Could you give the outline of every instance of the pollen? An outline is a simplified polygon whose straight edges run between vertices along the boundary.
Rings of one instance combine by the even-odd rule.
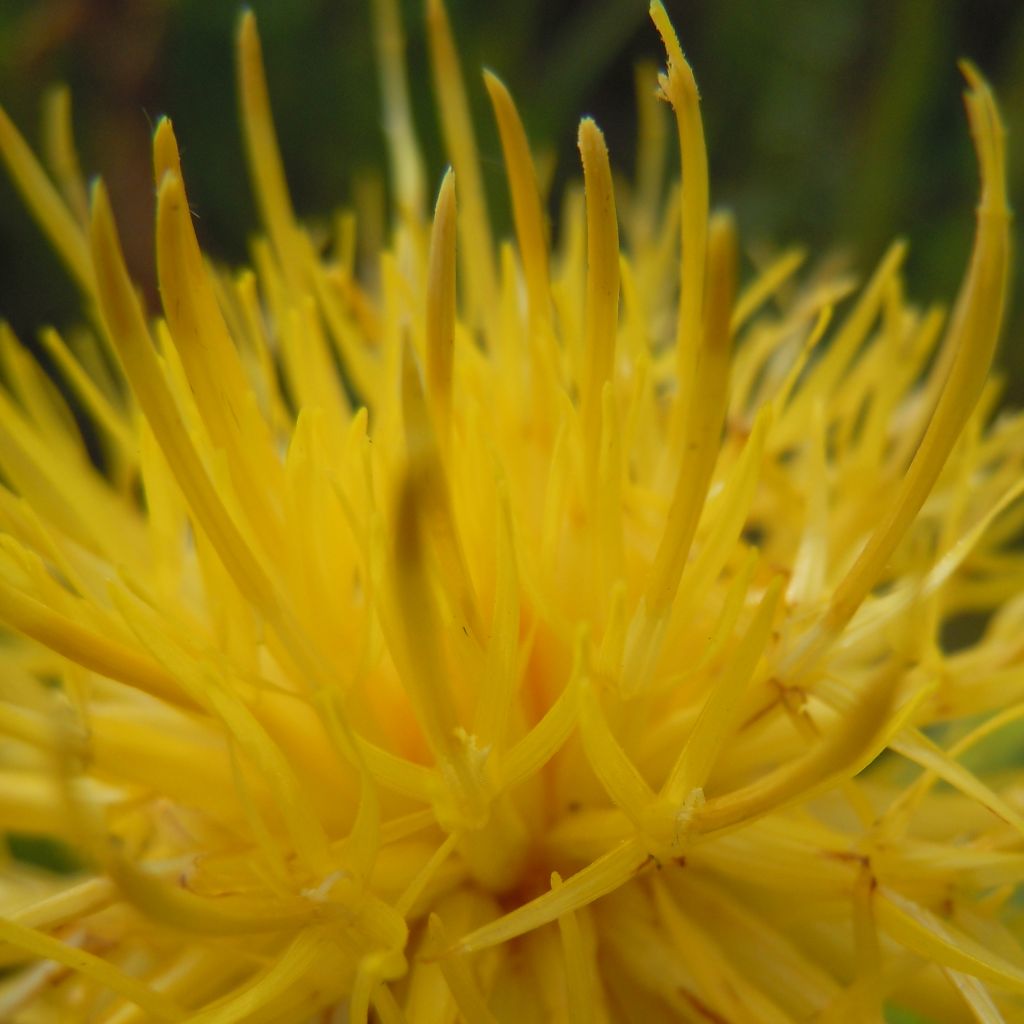
[[[527,135],[511,92],[493,72],[466,78],[442,0],[425,3],[434,92],[450,168],[431,183],[416,141],[397,0],[374,0],[375,35],[393,207],[385,248],[357,262],[358,205],[313,228],[296,219],[275,135],[254,16],[241,16],[236,50],[242,131],[262,226],[247,269],[222,267],[199,248],[173,124],[161,119],[153,138],[158,309],[147,309],[122,253],[114,196],[80,178],[65,92],[46,106],[44,163],[0,110],[0,158],[82,295],[82,326],[29,347],[0,325],[0,831],[61,843],[76,865],[64,874],[12,855],[0,873],[0,1020],[29,1024],[586,1021],[868,1022],[899,1009],[929,1020],[1024,1020],[1024,766],[1019,753],[1024,705],[1024,417],[1000,410],[992,365],[1006,301],[1010,238],[1001,119],[985,79],[964,63],[966,109],[981,179],[973,248],[951,309],[913,305],[901,281],[908,248],[896,242],[861,283],[787,250],[748,270],[733,216],[712,208],[699,91],[664,7],[650,7],[666,67],[639,75],[637,179],[622,178],[599,125],[578,123],[579,172],[552,231]],[[513,237],[492,227],[468,90],[489,96],[504,162]],[[976,639],[950,644],[952,625],[969,614],[984,624]],[[662,174],[673,125],[678,136],[679,174]]]

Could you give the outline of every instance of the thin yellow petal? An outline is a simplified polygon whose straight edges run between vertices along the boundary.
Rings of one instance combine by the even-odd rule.
[[[516,234],[527,290],[531,318],[547,318],[550,314],[549,258],[545,222],[535,170],[526,134],[512,98],[504,84],[490,71],[485,70],[483,76],[492,104],[499,131],[511,195]]]
[[[123,996],[141,1007],[157,1021],[180,1021],[185,1019],[185,1010],[174,1001],[92,953],[61,942],[54,938],[9,920],[0,919],[0,941],[11,944],[39,958],[56,961],[89,978],[102,987]]]
[[[452,377],[453,369],[456,304],[456,216],[454,172],[449,168],[442,181],[436,205],[431,236],[427,283],[426,338],[426,391],[435,416],[439,438],[446,449],[450,430]]]
[[[1011,217],[1006,200],[1005,168],[999,158],[1001,151],[1001,129],[998,112],[987,85],[973,71],[965,70],[970,89],[965,98],[982,177],[982,188],[973,253],[950,326],[948,341],[956,353],[924,438],[899,489],[851,570],[837,587],[818,631],[808,640],[806,658],[847,623],[877,579],[890,556],[925,501],[979,397],[988,374],[1002,321],[1008,274]]]
[[[404,65],[405,39],[396,0],[377,0],[373,3],[374,37],[380,86],[383,98],[384,130],[388,145],[390,169],[399,209],[415,222],[423,216],[425,190],[423,165],[412,119],[406,70]]]
[[[458,221],[461,238],[462,278],[466,284],[469,310],[476,323],[489,320],[496,290],[493,257],[494,250],[475,137],[457,54],[443,0],[427,0],[427,33],[438,106],[447,152],[460,184],[462,214]]]
[[[254,13],[249,9],[243,13],[239,24],[237,41],[238,59],[238,84],[242,113],[242,123],[249,167],[260,212],[286,277],[290,282],[297,283],[303,263],[298,243],[298,233],[273,123],[260,43]]]
[[[14,182],[37,221],[83,292],[88,296],[93,292],[94,282],[86,235],[22,137],[12,123],[4,110],[0,107],[0,156],[6,164]]]
[[[627,840],[565,881],[561,887],[540,896],[464,937],[455,947],[456,951],[473,952],[508,941],[553,921],[562,915],[587,905],[618,888],[635,875],[650,859],[639,840]]]
[[[587,451],[588,475],[592,481],[596,475],[599,451],[602,394],[605,383],[611,379],[614,369],[619,297],[619,245],[616,209],[608,154],[603,135],[592,119],[584,118],[579,125],[578,142],[584,173],[587,221],[587,268],[584,358],[580,395],[582,425]]]

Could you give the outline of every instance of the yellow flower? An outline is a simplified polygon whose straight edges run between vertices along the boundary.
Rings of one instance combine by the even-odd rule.
[[[0,680],[0,827],[71,843],[84,866],[69,877],[11,859],[0,885],[0,1018],[16,1022],[431,1021],[877,1021],[893,1005],[951,1020],[1021,1020],[1024,1013],[1024,924],[1015,894],[1024,874],[1024,772],[1012,742],[1024,717],[1024,560],[1014,541],[1024,520],[1024,417],[994,414],[996,387],[988,375],[1003,313],[1009,239],[1000,120],[988,87],[968,65],[966,103],[982,176],[977,231],[963,286],[949,317],[904,301],[899,243],[864,285],[800,268],[800,254],[786,251],[738,292],[736,228],[727,214],[711,215],[697,88],[663,7],[650,9],[668,56],[658,84],[678,127],[682,186],[661,181],[668,112],[644,81],[637,183],[614,181],[600,128],[585,118],[578,129],[584,188],[571,187],[552,248],[526,135],[507,89],[485,74],[507,168],[516,239],[494,245],[462,78],[441,0],[427,3],[436,92],[450,160],[431,220],[408,102],[395,0],[377,0],[377,37],[396,205],[389,246],[357,274],[352,213],[317,234],[296,223],[277,151],[253,17],[243,16],[238,39],[243,128],[266,236],[253,243],[254,271],[230,272],[205,261],[195,237],[173,130],[164,119],[154,135],[160,316],[149,318],[126,271],[107,193],[98,183],[87,209],[63,99],[48,107],[49,177],[3,114],[0,151],[24,197],[83,292],[87,326],[66,338],[49,329],[40,337],[60,387],[3,327],[0,412]],[[981,638],[953,650],[943,642],[945,624],[969,611],[988,617]],[[90,460],[72,406],[100,449]]]

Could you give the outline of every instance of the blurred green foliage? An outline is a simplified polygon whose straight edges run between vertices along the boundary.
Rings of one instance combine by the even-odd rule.
[[[926,1018],[897,1006],[890,1006],[886,1008],[885,1019],[886,1024],[929,1024]]]
[[[911,238],[911,291],[922,302],[952,298],[969,247],[976,177],[958,97],[957,57],[971,56],[996,86],[1010,131],[1011,196],[1024,193],[1024,6],[1015,0],[714,0],[666,0],[702,90],[715,202],[735,207],[746,241],[805,242],[817,253],[843,248],[865,271],[892,235]],[[148,168],[149,127],[162,112],[173,117],[182,147],[190,200],[207,248],[232,263],[246,259],[246,238],[256,225],[237,125],[232,39],[238,8],[220,0],[6,0],[0,6],[0,100],[30,138],[37,139],[39,100],[48,84],[63,79],[73,88],[77,135],[85,167],[108,178],[138,280],[151,281],[152,188]],[[498,225],[508,224],[500,150],[477,71],[484,64],[502,75],[518,100],[534,145],[557,156],[556,181],[578,174],[574,123],[582,112],[593,114],[604,128],[617,166],[629,172],[634,142],[634,64],[662,56],[642,0],[448,0],[478,125],[485,172]],[[279,133],[295,204],[304,216],[323,214],[349,199],[357,185],[385,167],[371,35],[370,0],[255,0]],[[77,316],[76,299],[59,266],[43,245],[5,177],[0,175],[0,310],[26,339],[43,322],[67,323]],[[402,0],[416,118],[434,181],[443,167],[423,30],[423,0]],[[1024,401],[1024,318],[1017,302],[1002,357],[1016,402]],[[1014,293],[1024,294],[1024,275],[1018,265]]]
[[[4,836],[4,842],[10,856],[18,860],[37,865],[58,873],[67,874],[80,870],[82,862],[70,846],[57,840],[42,836],[14,834],[9,833]]]

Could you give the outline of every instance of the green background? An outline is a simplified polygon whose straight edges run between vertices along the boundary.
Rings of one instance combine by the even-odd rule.
[[[972,57],[996,85],[1009,129],[1012,197],[1024,194],[1024,6],[1016,1],[842,0],[668,0],[667,4],[701,87],[710,152],[714,202],[735,208],[747,246],[804,242],[823,256],[840,249],[865,272],[894,234],[911,239],[910,292],[920,303],[953,296],[968,249],[977,181],[960,102],[957,57]],[[36,140],[40,98],[48,83],[65,79],[73,88],[77,137],[87,171],[107,178],[137,278],[152,289],[152,195],[148,148],[149,127],[162,112],[171,115],[183,147],[187,185],[204,244],[221,259],[242,263],[255,218],[237,125],[232,42],[238,6],[218,0],[5,0],[0,5],[0,99],[27,135]],[[500,149],[476,68],[487,65],[502,75],[518,100],[535,147],[555,153],[559,177],[578,174],[574,127],[580,114],[592,113],[605,130],[616,165],[629,171],[634,145],[633,65],[641,58],[660,59],[659,43],[641,0],[448,0],[477,118],[486,179],[497,224],[508,225]],[[300,214],[325,214],[350,198],[354,183],[385,167],[367,0],[255,1],[289,181]],[[76,298],[4,178],[0,183],[0,311],[27,340],[42,323],[65,324],[76,317]],[[443,166],[432,99],[420,0],[402,0],[418,128],[435,182]],[[1016,303],[1002,353],[1015,401],[1024,400],[1024,363],[1020,342],[1024,320]],[[1017,267],[1015,293],[1024,281]]]

